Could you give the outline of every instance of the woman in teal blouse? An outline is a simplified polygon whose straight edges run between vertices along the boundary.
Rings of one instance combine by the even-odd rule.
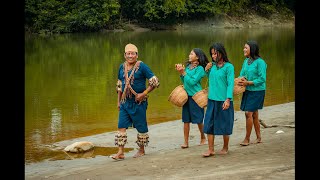
[[[205,69],[207,71],[209,80],[208,95],[208,101],[207,108],[204,120],[204,133],[207,134],[209,150],[202,154],[204,158],[211,156],[215,154],[214,147],[214,135],[223,135],[223,146],[218,154],[228,154],[229,135],[231,135],[233,130],[234,118],[233,94],[234,82],[234,66],[230,62],[223,44],[219,43],[214,43],[210,48],[210,54],[214,63],[209,63]]]
[[[240,108],[243,111],[245,111],[246,123],[246,135],[244,140],[239,145],[245,146],[249,145],[252,128],[254,126],[256,134],[256,140],[252,143],[261,143],[261,137],[258,110],[263,108],[266,86],[266,75],[267,65],[264,60],[260,57],[259,52],[259,47],[256,41],[248,41],[244,46],[244,56],[246,57],[243,63],[240,75],[241,80],[238,84],[246,86],[246,91],[243,93]]]
[[[209,61],[208,60],[204,52],[199,48],[195,48],[190,51],[188,62],[187,60],[185,69],[183,64],[176,64],[176,69],[180,74],[180,78],[183,83],[184,88],[188,94],[188,98],[187,102],[183,105],[182,110],[182,121],[184,124],[184,142],[181,146],[181,148],[188,148],[189,146],[188,142],[189,139],[190,123],[197,124],[199,129],[201,138],[200,145],[206,144],[206,140],[203,130],[204,108],[201,108],[192,98],[193,95],[202,89],[201,82],[202,78],[206,75],[204,69]]]

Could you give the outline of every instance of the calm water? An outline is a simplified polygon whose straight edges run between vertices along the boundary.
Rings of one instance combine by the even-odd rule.
[[[116,86],[118,67],[124,61],[123,54],[125,45],[130,42],[136,44],[139,50],[139,59],[145,62],[160,79],[161,86],[150,94],[147,116],[149,125],[163,122],[181,119],[181,108],[175,107],[167,101],[169,94],[177,85],[181,84],[178,74],[174,69],[174,64],[184,62],[188,57],[190,50],[195,47],[203,48],[209,58],[209,46],[214,42],[220,41],[224,43],[230,60],[234,64],[236,76],[238,76],[244,59],[243,54],[243,45],[249,39],[257,40],[260,45],[260,54],[266,61],[268,65],[267,74],[267,85],[265,106],[273,105],[295,101],[295,34],[294,29],[276,29],[266,28],[262,29],[227,29],[213,30],[209,32],[148,32],[138,33],[134,32],[61,35],[50,37],[25,37],[25,162],[35,162],[48,154],[44,147],[58,141],[113,131],[117,130],[117,120],[118,116]],[[239,110],[241,96],[234,96],[235,109]]]

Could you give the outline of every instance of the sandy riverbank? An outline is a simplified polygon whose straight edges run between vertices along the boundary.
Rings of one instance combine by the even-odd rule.
[[[126,159],[122,161],[115,161],[110,158],[103,156],[87,159],[82,159],[51,161],[47,161],[33,164],[25,165],[25,179],[29,180],[44,179],[88,179],[92,180],[115,179],[227,179],[295,179],[295,128],[280,126],[283,125],[295,125],[295,102],[290,103],[265,107],[260,111],[260,117],[267,125],[281,125],[278,127],[266,128],[261,127],[262,139],[263,143],[259,144],[253,144],[243,147],[238,144],[243,140],[245,133],[245,122],[244,113],[240,111],[235,113],[235,118],[234,131],[230,138],[229,151],[228,155],[217,155],[207,158],[202,158],[201,154],[208,149],[207,145],[199,146],[200,138],[196,125],[191,125],[189,148],[181,150],[180,145],[183,141],[183,125],[181,120],[173,121],[149,126],[150,143],[146,150],[146,155],[139,158],[132,158],[135,150],[126,154]],[[69,140],[56,143],[55,146],[64,147],[77,141],[90,141],[99,146],[110,147],[114,146],[114,131],[93,136]],[[136,129],[128,129],[129,143],[126,147],[137,147],[135,143],[136,133]],[[216,136],[215,149],[218,150],[222,147],[222,136]],[[253,129],[251,140],[255,140],[255,134]],[[280,129],[285,133],[275,133]]]

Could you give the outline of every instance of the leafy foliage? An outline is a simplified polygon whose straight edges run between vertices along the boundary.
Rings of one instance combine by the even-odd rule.
[[[111,17],[119,13],[120,5],[117,0],[68,0],[64,1],[60,0],[26,0],[25,17],[26,15],[26,26],[33,31],[38,32],[63,33],[68,32],[80,32],[97,31],[101,29],[109,22]]]
[[[280,12],[286,14],[295,13],[295,0],[26,0],[25,7],[25,27],[27,31],[42,33],[61,33],[98,31],[112,25],[119,26],[125,21],[132,20],[143,23],[174,24],[189,19],[202,19],[221,14],[226,14],[234,16],[239,16],[251,13],[257,13],[263,16],[267,17],[274,13]]]

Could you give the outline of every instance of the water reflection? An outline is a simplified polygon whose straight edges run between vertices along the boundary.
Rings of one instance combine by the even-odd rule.
[[[60,130],[61,132],[61,121],[62,119],[61,110],[57,108],[55,108],[51,110],[51,134],[53,139],[56,135],[57,135]]]
[[[35,129],[33,132],[31,137],[32,141],[32,143],[33,141],[35,145],[36,144],[40,145],[42,140],[42,136],[40,130],[39,129]]]
[[[74,104],[73,108],[74,106],[73,111],[73,116],[74,120],[78,119],[79,117],[79,111],[78,104]]]

